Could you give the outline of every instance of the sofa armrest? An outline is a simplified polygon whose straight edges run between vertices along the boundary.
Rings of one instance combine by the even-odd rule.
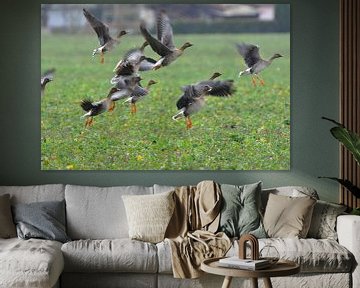
[[[360,287],[360,216],[352,215],[342,215],[337,217],[337,231],[339,244],[345,247],[354,255],[356,263],[352,275],[353,287]]]

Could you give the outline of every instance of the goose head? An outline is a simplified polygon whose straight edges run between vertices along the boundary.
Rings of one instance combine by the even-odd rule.
[[[189,47],[193,46],[194,45],[189,42],[187,42],[185,43],[181,46],[180,50],[182,50],[182,51]]]
[[[277,58],[283,57],[281,54],[277,53],[276,53],[269,59],[272,60],[273,60]]]
[[[156,84],[158,83],[154,80],[149,80],[148,85],[147,83],[147,88],[148,88],[152,85]]]
[[[117,38],[119,38],[127,34],[128,34],[128,32],[124,30],[121,30],[118,35]]]
[[[210,79],[211,80],[213,80],[222,75],[222,74],[218,72],[214,72]]]
[[[201,89],[200,94],[202,95],[203,93],[207,93],[211,91],[212,89],[212,87],[208,85],[203,85],[202,87],[201,85],[200,91]]]

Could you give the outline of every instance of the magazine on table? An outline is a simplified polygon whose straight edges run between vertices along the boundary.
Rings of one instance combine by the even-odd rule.
[[[232,256],[234,257],[223,258],[219,260],[219,266],[225,267],[242,269],[253,270],[265,269],[271,266],[271,262],[269,260],[265,259],[254,260],[250,259],[241,259],[237,256]]]

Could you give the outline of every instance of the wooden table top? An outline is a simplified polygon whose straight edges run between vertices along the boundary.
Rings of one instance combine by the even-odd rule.
[[[234,268],[220,266],[218,260],[225,257],[218,258],[213,258],[204,260],[201,265],[201,270],[211,274],[234,277],[254,278],[271,277],[275,277],[292,275],[300,272],[300,266],[294,262],[286,260],[280,260],[275,264],[268,268],[257,270],[249,270]]]

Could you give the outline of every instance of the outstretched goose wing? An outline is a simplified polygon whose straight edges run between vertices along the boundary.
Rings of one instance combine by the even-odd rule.
[[[173,32],[169,17],[168,16],[165,12],[166,11],[162,11],[158,14],[157,23],[157,36],[159,41],[170,49],[172,50],[176,48],[175,47],[173,40]]]
[[[239,43],[241,44],[236,44],[239,54],[243,57],[246,64],[249,68],[256,64],[261,58],[259,52],[259,46],[253,45],[254,44]]]
[[[232,80],[221,81],[217,81],[209,80],[207,81],[203,81],[198,84],[199,85],[207,85],[211,87],[211,90],[207,92],[206,91],[206,95],[214,96],[225,97],[232,95],[235,91]]]
[[[84,15],[89,23],[96,33],[98,37],[100,45],[102,46],[110,40],[112,39],[110,36],[109,31],[109,27],[98,19],[88,11],[85,9],[83,9],[83,11]]]
[[[151,46],[152,50],[158,54],[163,57],[171,53],[172,51],[166,46],[158,40],[151,35],[148,31],[145,26],[145,23],[141,23],[140,26],[140,30],[145,39],[149,44]]]

